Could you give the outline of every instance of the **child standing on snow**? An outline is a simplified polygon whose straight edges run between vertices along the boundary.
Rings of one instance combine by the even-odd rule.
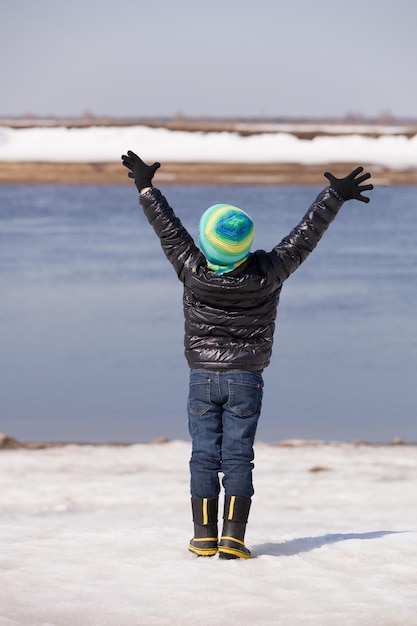
[[[250,252],[254,234],[254,225],[250,216],[239,208],[226,204],[216,204],[204,212],[199,223],[199,248],[195,243],[159,190],[152,186],[152,179],[160,164],[147,165],[134,153],[130,151],[122,157],[123,165],[129,169],[129,177],[134,179],[146,217],[159,237],[163,250],[184,286],[183,299],[185,322],[185,354],[190,370],[188,405],[189,430],[192,440],[192,453],[190,461],[190,484],[194,534],[188,549],[199,556],[212,556],[216,554],[225,559],[250,558],[251,554],[243,542],[253,493],[252,475],[254,454],[253,447],[262,402],[263,384],[262,373],[271,358],[276,312],[283,283],[311,253],[345,201],[353,199],[370,202],[361,192],[373,189],[372,184],[360,185],[371,176],[360,167],[341,180],[326,172],[330,185],[320,193],[306,214],[290,234],[269,252],[261,250]],[[220,490],[219,472],[225,492],[222,535],[218,541],[218,502]]]

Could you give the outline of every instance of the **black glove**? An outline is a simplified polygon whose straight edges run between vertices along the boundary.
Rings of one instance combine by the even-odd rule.
[[[372,184],[359,186],[363,181],[370,178],[371,174],[367,173],[357,178],[355,177],[363,171],[363,167],[358,167],[347,176],[345,178],[339,179],[332,175],[331,173],[327,172],[323,175],[328,179],[332,189],[345,200],[355,199],[367,203],[369,202],[369,198],[361,195],[361,192],[374,189]]]
[[[126,155],[122,155],[121,158],[124,166],[129,169],[128,177],[133,178],[139,193],[143,188],[152,186],[152,178],[154,177],[156,170],[160,167],[160,163],[156,162],[152,165],[148,165],[141,160],[135,153],[129,150]]]

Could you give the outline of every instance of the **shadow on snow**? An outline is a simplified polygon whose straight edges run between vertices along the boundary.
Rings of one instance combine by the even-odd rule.
[[[328,534],[316,537],[306,537],[294,539],[284,542],[273,542],[261,544],[253,547],[252,552],[253,556],[267,555],[278,556],[290,556],[314,550],[326,545],[333,543],[358,539],[362,540],[377,539],[390,534],[397,534],[409,531],[396,531],[382,530],[372,532],[360,533]]]

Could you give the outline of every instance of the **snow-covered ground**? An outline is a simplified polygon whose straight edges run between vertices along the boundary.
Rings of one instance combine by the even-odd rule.
[[[143,626],[248,625],[323,626],[410,626],[417,625],[417,448],[413,446],[359,446],[344,444],[299,445],[292,447],[256,444],[255,494],[246,538],[254,558],[248,561],[225,561],[195,557],[186,550],[192,531],[188,485],[188,459],[191,448],[187,442],[175,441],[165,444],[141,444],[125,447],[71,445],[41,450],[3,450],[0,454],[0,626]]]
[[[406,134],[394,135],[391,128],[387,126],[386,133],[376,137],[363,135],[363,129],[348,129],[335,136],[320,135],[311,140],[301,139],[294,135],[290,126],[285,133],[285,126],[275,132],[262,132],[248,136],[230,132],[203,132],[175,131],[162,128],[153,128],[140,125],[124,127],[91,127],[85,128],[39,127],[16,129],[4,126],[0,128],[0,161],[98,162],[115,162],[128,148],[137,151],[145,160],[167,162],[207,162],[294,163],[311,164],[337,162],[371,164],[394,168],[417,167],[417,135],[408,139]]]

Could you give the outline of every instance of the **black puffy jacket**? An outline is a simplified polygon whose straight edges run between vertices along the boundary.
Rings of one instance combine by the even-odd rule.
[[[276,246],[269,252],[261,250],[251,253],[247,261],[233,271],[220,275],[207,268],[205,258],[158,189],[152,188],[139,197],[146,216],[160,239],[163,250],[184,286],[183,302],[185,321],[185,355],[190,367],[216,370],[237,369],[261,371],[268,366],[271,356],[277,306],[283,282],[294,272],[313,250],[344,202],[328,186],[319,195],[299,224]]]

